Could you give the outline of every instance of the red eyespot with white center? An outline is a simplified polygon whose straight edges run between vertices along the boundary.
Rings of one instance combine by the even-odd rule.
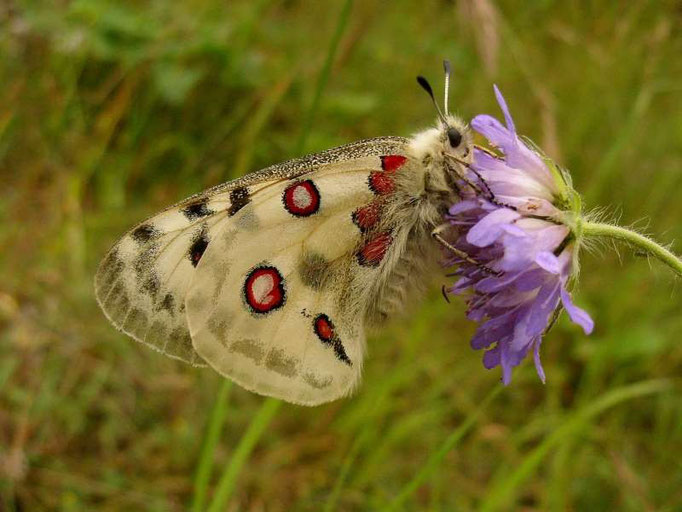
[[[247,275],[244,285],[243,293],[245,302],[252,311],[259,314],[265,314],[281,307],[285,303],[286,295],[283,277],[275,267],[271,266],[259,266],[250,271]]]
[[[391,234],[387,232],[383,232],[371,237],[360,250],[356,254],[359,264],[363,266],[374,267],[378,266],[383,259],[393,240]]]
[[[322,341],[326,343],[331,343],[335,336],[334,328],[333,324],[329,318],[326,314],[320,314],[314,318],[314,330],[316,334],[320,339]]]
[[[294,216],[305,217],[315,214],[319,210],[320,204],[320,195],[318,190],[314,183],[310,180],[294,183],[286,188],[283,195],[283,201],[285,209]]]

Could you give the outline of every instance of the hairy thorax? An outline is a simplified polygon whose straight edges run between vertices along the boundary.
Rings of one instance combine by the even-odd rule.
[[[431,236],[433,229],[441,223],[448,206],[457,201],[457,197],[452,190],[445,185],[442,163],[430,156],[426,156],[427,162],[411,157],[409,161],[395,176],[396,190],[386,205],[383,230],[390,231],[393,237],[392,246],[380,270],[381,274],[375,282],[369,298],[369,306],[367,310],[367,321],[371,324],[381,323],[390,317],[401,313],[411,304],[421,298],[429,284],[438,271],[440,258],[440,249]]]

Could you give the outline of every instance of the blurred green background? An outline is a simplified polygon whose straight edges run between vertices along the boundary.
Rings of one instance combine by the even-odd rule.
[[[191,368],[147,349],[114,330],[100,312],[93,297],[92,278],[99,259],[122,232],[155,211],[204,188],[296,155],[307,118],[310,128],[304,151],[316,151],[370,136],[410,134],[433,122],[434,111],[413,77],[428,75],[441,96],[441,59],[453,60],[452,109],[467,118],[482,112],[498,115],[491,84],[500,85],[520,129],[569,169],[589,208],[600,206],[623,224],[636,224],[666,243],[682,237],[682,4],[678,1],[593,2],[460,0],[378,1],[347,2],[187,0],[183,2],[91,0],[46,2],[4,0],[0,12],[0,510],[185,510],[196,497],[195,474],[209,418],[218,400],[225,418],[214,450],[215,472],[196,481],[211,495],[227,469],[226,511],[498,510],[579,510],[670,511],[682,509],[682,390],[678,376],[682,363],[680,293],[670,271],[625,249],[583,255],[581,285],[574,298],[596,319],[596,330],[589,339],[563,318],[542,344],[548,383],[542,386],[529,363],[516,370],[513,381],[476,416],[478,406],[498,387],[499,371],[486,371],[467,343],[474,326],[464,318],[462,303],[445,304],[437,287],[418,310],[371,337],[363,386],[354,397],[313,409],[277,403],[224,384],[212,371]],[[314,117],[309,117],[323,67],[332,54],[330,73]],[[341,34],[335,53],[329,51],[336,30]]]

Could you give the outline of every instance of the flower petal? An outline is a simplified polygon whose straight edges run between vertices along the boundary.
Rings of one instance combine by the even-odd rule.
[[[529,143],[518,137],[511,113],[499,89],[495,86],[495,96],[504,116],[506,126],[489,115],[477,115],[471,122],[472,128],[486,137],[496,150],[495,154],[476,148],[466,179],[462,178],[455,184],[462,201],[451,207],[445,219],[454,227],[449,235],[459,237],[451,243],[471,257],[466,259],[450,256],[448,261],[458,266],[455,273],[460,279],[449,292],[465,295],[468,318],[479,324],[471,342],[471,348],[485,350],[482,363],[486,368],[501,367],[503,384],[510,384],[513,369],[531,354],[539,377],[545,383],[545,374],[540,359],[540,348],[543,336],[559,304],[563,302],[572,320],[582,326],[586,333],[592,330],[593,322],[587,313],[574,305],[564,287],[572,273],[573,261],[576,257],[576,243],[563,244],[570,232],[561,215],[565,197],[565,184],[553,172],[553,164]],[[495,270],[493,276],[485,267]]]
[[[448,213],[453,216],[457,215],[466,211],[473,210],[480,207],[480,202],[476,199],[472,200],[468,200],[460,201],[449,208]]]
[[[511,377],[512,365],[510,359],[509,348],[507,344],[500,344],[500,354],[501,356],[500,365],[502,369],[502,381],[504,385],[508,385],[511,381]]]
[[[535,263],[548,272],[556,275],[560,274],[561,270],[561,265],[558,258],[551,252],[547,251],[541,251],[537,253],[535,259]]]
[[[504,98],[501,93],[496,84],[493,84],[494,92],[498,103],[503,113],[508,130],[514,134],[516,134],[515,126],[508,107]]]
[[[549,276],[542,268],[534,268],[521,274],[519,278],[514,283],[517,290],[521,292],[526,292],[537,289],[543,285]]]
[[[500,364],[500,350],[499,346],[498,346],[486,351],[483,355],[483,364],[486,369],[492,369]]]
[[[466,240],[473,245],[480,247],[484,247],[493,243],[503,233],[502,225],[507,224],[520,217],[520,214],[510,209],[504,208],[500,208],[489,213],[485,216],[475,225],[471,228],[467,234]]]
[[[507,272],[500,276],[494,275],[489,276],[481,280],[474,284],[474,288],[477,292],[488,293],[496,292],[508,286],[523,274],[520,273]]]
[[[498,203],[515,208],[520,214],[552,218],[556,218],[560,214],[560,210],[554,206],[551,202],[546,199],[527,195],[514,196],[505,194],[495,193],[495,198]]]
[[[502,148],[515,144],[515,136],[511,133],[496,119],[490,115],[482,114],[474,117],[471,122],[471,125],[474,130],[488,139],[492,145]]]
[[[574,305],[568,292],[562,287],[561,290],[561,300],[563,305],[572,321],[582,327],[585,334],[590,335],[594,327],[594,322],[586,311]]]
[[[526,237],[527,235],[526,231],[517,226],[513,224],[502,225],[502,230],[507,234],[516,237]]]
[[[541,343],[541,337],[537,337],[534,343],[534,362],[537,374],[544,385],[546,382],[546,378],[544,370],[541,363],[539,350]]]

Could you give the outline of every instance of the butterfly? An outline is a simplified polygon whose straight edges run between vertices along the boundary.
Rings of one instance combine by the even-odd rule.
[[[472,136],[466,122],[447,112],[449,66],[446,62],[444,113],[439,109],[428,81],[419,76],[418,81],[430,95],[438,113],[437,125],[407,138],[391,136],[367,139],[275,165],[191,196],[144,221],[123,235],[103,259],[95,276],[95,295],[106,316],[119,330],[169,356],[199,366],[207,365],[248,390],[299,404],[318,405],[350,394],[359,385],[366,347],[365,330],[402,311],[409,298],[421,294],[427,276],[439,262],[439,244],[448,245],[442,236],[444,211],[457,200],[457,182],[472,159]]]

